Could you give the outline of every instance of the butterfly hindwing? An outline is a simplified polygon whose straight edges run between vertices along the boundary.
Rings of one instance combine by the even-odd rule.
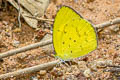
[[[84,19],[72,9],[68,7],[64,6],[58,11],[58,12],[55,18],[53,30],[53,44],[56,52],[56,56],[60,57],[61,59],[66,60],[76,58],[82,56],[83,56],[96,49],[97,47],[97,39],[95,30],[91,24],[87,21]]]

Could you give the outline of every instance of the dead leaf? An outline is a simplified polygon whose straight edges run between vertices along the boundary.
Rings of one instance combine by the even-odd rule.
[[[31,18],[29,17],[35,17],[33,16],[38,17],[43,16],[45,11],[48,6],[49,2],[49,0],[36,0],[38,1],[34,0],[35,1],[31,0],[27,1],[29,0],[20,0],[20,4],[25,8],[20,7],[20,12],[22,16],[25,20],[27,24],[31,26],[33,28],[37,28],[38,22],[38,20]],[[18,11],[19,9],[19,7],[17,3],[13,0],[8,0],[8,2],[10,2]]]

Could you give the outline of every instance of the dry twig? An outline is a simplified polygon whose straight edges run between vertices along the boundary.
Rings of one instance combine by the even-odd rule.
[[[120,66],[118,65],[107,65],[107,67],[109,67],[120,68]]]
[[[99,29],[109,26],[116,24],[119,24],[120,22],[120,18],[117,18],[109,21],[103,22],[105,23],[98,24],[94,26],[95,28]],[[49,21],[54,22],[54,20],[52,19],[48,19],[38,18],[34,17],[26,16],[27,17],[35,19],[41,21]]]
[[[21,19],[20,21],[21,13],[20,4],[20,0],[16,1],[18,2],[19,9],[18,10],[18,18],[19,28],[21,28]]]
[[[120,66],[118,65],[108,65],[105,67],[110,67],[110,69],[105,69],[104,72],[120,72]]]
[[[114,25],[115,24],[119,24],[120,22],[120,18],[118,18],[108,21],[105,22],[100,24],[95,25],[95,28],[100,29],[100,28],[104,28],[108,26]]]
[[[112,68],[110,69],[105,69],[104,72],[120,72],[120,68]]]
[[[9,77],[13,77],[16,76],[30,73],[38,71],[45,69],[46,69],[50,68],[54,66],[58,63],[59,63],[59,60],[55,60],[57,61],[54,61],[42,64],[31,67],[23,69],[16,71],[4,74],[0,75],[0,79],[5,79]]]
[[[27,17],[38,20],[39,21],[47,21],[54,22],[54,19],[47,19],[35,17],[29,16],[25,16]]]
[[[10,56],[17,54],[21,52],[29,50],[35,48],[47,45],[52,43],[52,39],[48,40],[36,43],[30,45],[20,48],[8,51],[0,54],[0,59]]]

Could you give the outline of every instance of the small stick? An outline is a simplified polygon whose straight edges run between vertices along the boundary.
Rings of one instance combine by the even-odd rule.
[[[104,28],[108,26],[109,26],[120,23],[120,18],[118,18],[108,21],[105,22],[100,24],[95,25],[95,28],[100,29],[100,28]]]
[[[94,27],[98,29],[101,29],[106,27],[109,26],[120,23],[120,18],[118,18],[108,21],[105,22],[100,24],[95,25]],[[33,18],[39,20],[45,21],[49,21],[53,22],[55,20],[51,19],[46,19],[33,17],[27,16],[28,17]]]
[[[52,43],[52,39],[51,39],[49,40],[48,40],[36,43],[30,45],[20,48],[12,50],[2,53],[0,53],[0,59],[10,56],[17,54],[21,52],[29,50],[35,48],[44,46]]]
[[[41,21],[49,21],[54,22],[54,19],[47,19],[41,18],[30,16],[25,16],[33,19],[35,19]]]
[[[47,69],[52,67],[56,65],[56,64],[60,62],[61,61],[57,60],[55,61],[54,61],[42,64],[31,67],[23,69],[16,71],[4,74],[2,74],[0,75],[0,79],[5,79],[9,77],[12,77],[25,74],[31,73],[42,70],[47,68]]]
[[[110,69],[105,69],[104,72],[120,72],[120,68],[112,68]]]
[[[21,19],[20,21],[21,14],[20,16],[21,12],[20,5],[20,0],[16,1],[18,2],[19,9],[18,10],[18,18],[19,28],[21,28]]]
[[[118,65],[108,65],[105,67],[109,67],[120,68],[120,66]]]

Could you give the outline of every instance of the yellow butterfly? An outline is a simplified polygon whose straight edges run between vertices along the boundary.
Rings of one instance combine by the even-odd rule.
[[[97,48],[97,36],[94,28],[92,24],[83,18],[75,11],[71,8],[66,6],[62,6],[58,12],[57,12],[54,23],[53,28],[53,43],[55,51],[56,52],[55,55],[56,56],[64,60],[68,60],[73,59],[78,57],[83,56],[91,52]]]

